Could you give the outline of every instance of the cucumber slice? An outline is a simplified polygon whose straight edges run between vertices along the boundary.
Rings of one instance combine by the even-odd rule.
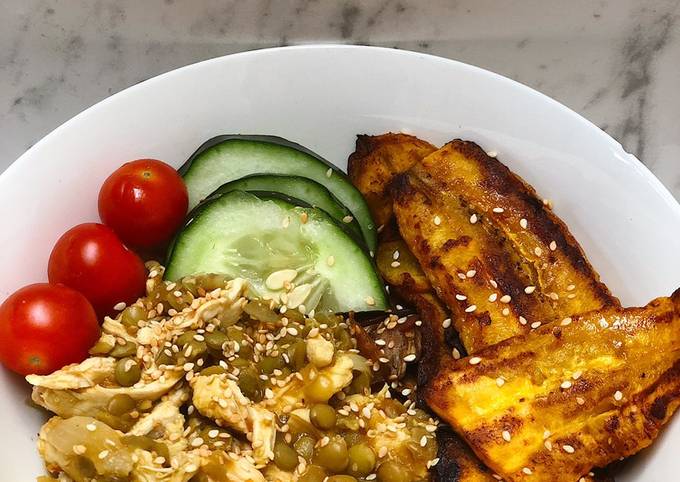
[[[247,176],[225,184],[211,194],[208,198],[236,190],[252,192],[277,192],[301,201],[310,206],[320,208],[347,228],[359,242],[364,243],[360,227],[350,211],[343,205],[322,185],[308,178],[297,176],[289,176],[269,174]]]
[[[203,144],[187,161],[179,170],[188,188],[190,210],[221,185],[249,175],[258,174],[277,174],[306,177],[324,185],[342,204],[348,208],[359,224],[365,241],[371,252],[375,252],[377,241],[376,230],[367,205],[362,195],[352,184],[343,172],[311,151],[299,145],[278,137],[267,136],[224,135],[216,137]]]
[[[170,253],[165,276],[171,280],[198,273],[217,273],[250,280],[254,296],[284,302],[289,309],[341,312],[353,311],[357,312],[387,309],[388,305],[381,280],[375,271],[371,258],[326,212],[316,208],[297,206],[290,200],[264,195],[260,197],[241,191],[232,191],[205,202],[177,237]],[[290,286],[285,281],[293,283],[294,287],[290,292]]]

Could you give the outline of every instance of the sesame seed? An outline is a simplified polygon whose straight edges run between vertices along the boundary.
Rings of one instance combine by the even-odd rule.
[[[415,323],[416,326],[420,327],[422,324],[422,320],[416,320]]]
[[[498,297],[497,293],[493,293],[488,297],[488,301],[490,302],[494,302],[496,301]]]
[[[566,291],[572,291],[577,287],[573,284],[569,284],[571,285],[568,285],[566,289],[568,290]]]
[[[581,377],[582,373],[582,371],[578,370],[579,371],[575,371],[572,375],[572,377],[574,380],[578,380]]]
[[[560,324],[562,325],[560,326],[567,326],[571,324],[572,322],[572,318],[568,317],[562,320]]]
[[[438,226],[441,224],[441,218],[437,215],[436,214],[433,220],[434,224]]]
[[[300,215],[300,220],[302,224],[306,224],[308,220],[308,213],[303,211]]]
[[[385,340],[381,339],[376,339],[375,342],[376,345],[381,346],[385,346],[386,344]]]
[[[382,458],[386,456],[388,451],[387,447],[385,446],[381,446],[378,452],[379,459],[380,458]]]
[[[331,255],[327,258],[326,262],[328,266],[333,266],[335,264],[335,260],[334,256]]]
[[[496,379],[496,383],[498,387],[502,387],[505,383],[505,379],[503,377],[499,377]]]
[[[203,335],[197,334],[193,336],[194,340],[199,341],[204,341],[205,339]]]
[[[535,255],[537,256],[541,256],[542,254],[542,249],[539,247],[535,247],[534,252]]]
[[[555,241],[551,241],[550,245],[549,243],[549,248],[551,251],[555,251],[557,247],[557,245]]]
[[[97,427],[95,423],[90,423],[86,425],[87,430],[93,432],[95,431]]]
[[[527,324],[527,320],[522,316],[519,316],[519,321],[521,325],[525,325]]]
[[[563,389],[568,389],[572,387],[572,382],[568,380],[566,380],[562,382],[560,386]]]
[[[444,329],[449,328],[451,325],[451,320],[452,319],[448,318],[444,320],[443,319],[442,326]]]
[[[477,365],[478,364],[482,361],[480,357],[473,357],[469,359],[469,364],[473,365]]]
[[[333,172],[332,168],[329,168],[326,172],[326,177],[329,178],[331,177]]]
[[[559,299],[559,295],[557,293],[553,292],[552,292],[548,294],[550,295],[549,296],[553,301],[557,301]]]
[[[567,453],[573,454],[575,451],[574,447],[570,445],[564,445],[563,444],[562,449]]]
[[[549,438],[552,434],[549,430],[544,430],[543,437],[545,439]]]
[[[81,455],[85,453],[86,451],[86,447],[83,445],[74,445],[72,448],[73,452],[77,455]]]
[[[457,300],[462,301],[466,300],[467,298],[467,296],[460,294],[456,294],[455,296]]]
[[[510,442],[511,440],[511,435],[509,431],[505,430],[502,433],[502,437],[506,442]]]
[[[343,217],[342,220],[344,223],[351,223],[353,220],[354,219],[353,216],[349,215],[347,215]]]
[[[457,360],[461,358],[461,356],[460,351],[456,348],[454,347],[452,351],[452,355],[455,360]]]
[[[504,295],[500,298],[500,302],[505,304],[510,303],[511,300],[511,296],[509,295]]]
[[[526,467],[525,466],[522,470],[523,473],[527,475],[531,475],[532,474],[532,470],[530,468]]]
[[[397,268],[402,264],[398,261],[392,261],[391,263],[391,267],[396,268]]]
[[[394,251],[392,256],[394,260],[400,259],[399,258],[400,254],[398,250],[396,250]]]
[[[552,449],[552,445],[551,441],[547,440],[545,440],[544,445],[547,450],[551,451]]]
[[[476,270],[469,270],[468,272],[467,270],[466,276],[467,278],[471,278],[475,276],[476,274]]]
[[[403,360],[406,362],[410,362],[415,361],[416,357],[416,355],[414,354],[409,354],[405,356],[404,355]]]
[[[534,292],[536,288],[535,286],[528,286],[526,287],[525,287],[524,291],[526,294],[530,294],[534,293]]]
[[[496,207],[491,210],[495,213],[503,213],[504,211],[504,209],[500,207]]]
[[[614,398],[617,402],[618,401],[622,400],[623,396],[622,392],[617,390],[614,394]]]
[[[121,311],[125,309],[126,307],[126,303],[124,302],[119,302],[114,306],[114,310],[119,311]]]
[[[528,221],[524,218],[522,218],[519,223],[521,228],[523,229],[527,229],[528,225]]]
[[[576,397],[576,401],[578,405],[582,405],[585,404],[585,400],[581,397]]]
[[[373,297],[371,296],[367,296],[365,299],[366,304],[370,306],[374,306],[375,305],[375,301]]]
[[[403,396],[407,396],[413,391],[409,388],[406,388],[402,390],[401,393]],[[370,410],[369,413],[370,415]]]
[[[493,288],[497,289],[498,287],[498,285],[496,281],[492,279],[491,281],[490,279],[490,284],[491,284]]]
[[[420,440],[420,445],[421,447],[425,447],[427,444],[427,436],[425,435],[423,435]]]
[[[530,325],[532,329],[536,329],[541,326],[541,322],[539,321],[535,321],[537,322],[534,322]]]
[[[437,465],[440,459],[438,458],[434,458],[428,463],[430,463],[430,467]]]
[[[605,329],[609,327],[609,323],[603,318],[602,317],[599,321],[599,323],[600,327]]]
[[[508,316],[510,312],[509,307],[508,309],[507,307],[502,310],[502,315],[504,316]]]
[[[478,218],[476,214],[472,214],[469,219],[469,221],[471,224],[475,224],[478,220]]]
[[[98,458],[102,460],[108,456],[109,452],[109,450],[102,450],[102,451],[98,453]]]
[[[471,313],[475,311],[477,307],[475,306],[477,305],[471,305],[465,309],[466,314],[467,313]]]
[[[201,446],[204,442],[204,440],[200,437],[196,437],[191,441],[191,445],[194,447],[198,447]]]
[[[208,435],[210,438],[214,438],[218,437],[219,433],[219,430],[215,429],[208,431]]]

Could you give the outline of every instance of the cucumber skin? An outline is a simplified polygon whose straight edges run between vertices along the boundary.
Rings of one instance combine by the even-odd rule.
[[[197,149],[177,171],[183,178],[191,167],[195,159],[211,148],[223,142],[231,140],[237,140],[259,142],[272,144],[290,148],[301,152],[314,158],[332,170],[334,174],[341,176],[358,196],[364,202],[362,208],[367,215],[371,225],[366,230],[362,230],[365,239],[365,243],[369,248],[371,254],[373,255],[377,248],[377,233],[375,224],[363,196],[351,182],[345,172],[319,155],[304,146],[281,137],[268,135],[235,134],[217,135],[201,144]],[[356,218],[356,214],[350,210],[353,214]]]
[[[385,287],[374,260],[366,251],[365,247],[362,247],[347,230],[342,224],[333,218],[324,211],[313,207],[304,202],[277,192],[256,192],[230,191],[230,192],[208,197],[190,213],[185,224],[173,239],[168,249],[165,266],[167,267],[164,276],[165,279],[169,279],[174,249],[183,231],[195,220],[199,218],[206,209],[223,197],[237,192],[254,196],[264,201],[269,200],[284,204],[292,208],[296,206],[314,210],[318,215],[323,217],[329,222],[339,228],[341,232],[357,245],[359,249],[363,252],[366,259],[370,265],[375,277],[378,282],[379,292],[375,294],[380,296],[375,296],[375,306],[361,312],[383,312],[390,308],[389,298],[386,292]]]

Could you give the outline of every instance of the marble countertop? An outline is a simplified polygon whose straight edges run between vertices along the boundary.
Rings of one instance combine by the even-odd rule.
[[[135,83],[183,65],[239,51],[281,45],[334,42],[378,45],[426,52],[477,65],[523,82],[561,101],[608,132],[645,163],[680,200],[680,0],[545,1],[441,0],[349,0],[342,2],[326,0],[269,1],[265,0],[3,0],[0,11],[3,20],[0,41],[0,172],[41,137],[88,106]]]

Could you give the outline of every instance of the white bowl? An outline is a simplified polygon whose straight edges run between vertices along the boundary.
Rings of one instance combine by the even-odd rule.
[[[344,168],[357,133],[410,132],[439,145],[456,137],[473,140],[498,157],[554,202],[556,212],[566,221],[606,283],[625,304],[643,304],[654,297],[669,294],[680,285],[680,205],[643,165],[600,129],[552,99],[504,77],[460,63],[422,54],[378,48],[341,46],[307,46],[255,51],[211,60],[173,71],[130,88],[99,103],[59,127],[24,154],[0,178],[0,267],[0,301],[21,285],[46,279],[46,262],[53,243],[68,228],[81,222],[98,220],[96,204],[98,190],[104,178],[125,161],[143,157],[160,158],[178,167],[199,144],[218,133],[275,134],[299,142]],[[32,480],[44,471],[34,444],[43,415],[25,404],[29,392],[22,380],[1,370],[0,412],[3,418],[0,451],[1,480],[14,481]],[[680,471],[680,461],[671,446],[680,444],[680,421],[676,419],[652,448],[634,460],[618,480],[666,481],[675,479]]]

